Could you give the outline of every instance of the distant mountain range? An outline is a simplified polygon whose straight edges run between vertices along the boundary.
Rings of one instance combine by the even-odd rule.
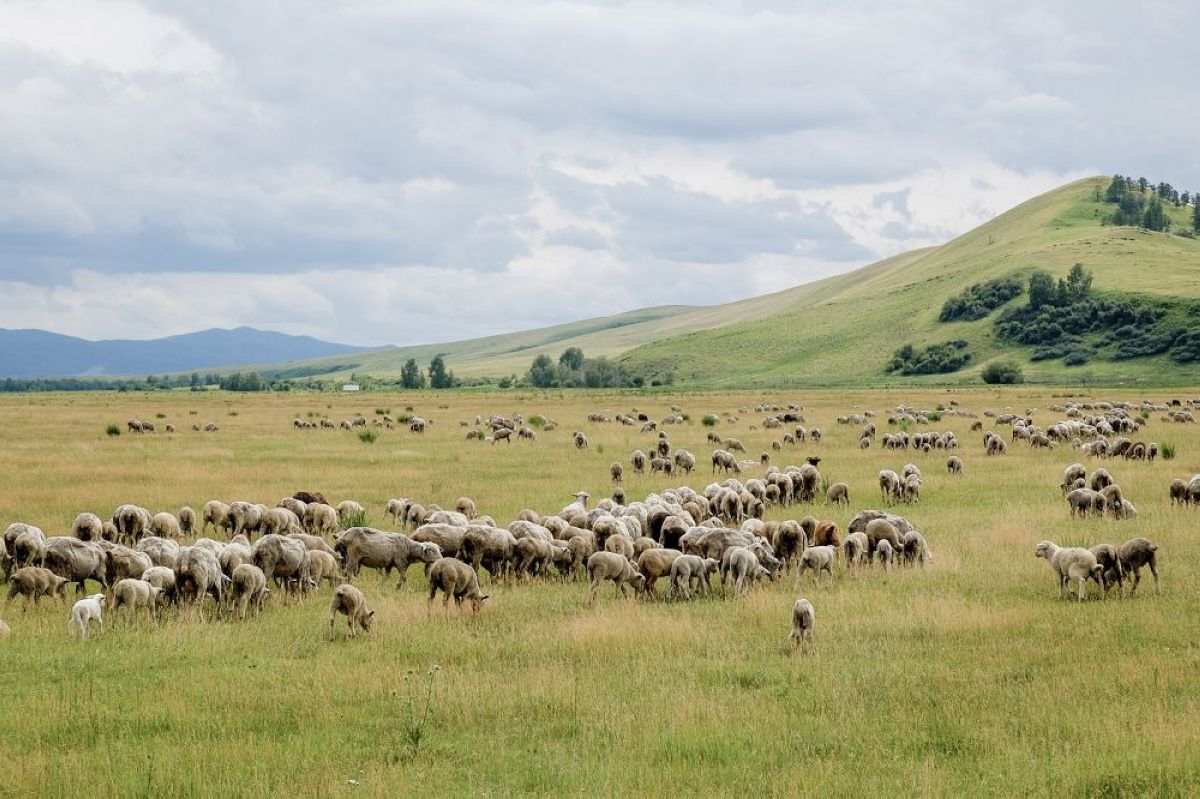
[[[0,329],[0,377],[118,376],[197,371],[241,364],[272,364],[364,352],[372,349],[328,342],[305,336],[296,336],[244,327],[233,329],[213,329],[150,340],[110,340],[92,341],[35,329]]]

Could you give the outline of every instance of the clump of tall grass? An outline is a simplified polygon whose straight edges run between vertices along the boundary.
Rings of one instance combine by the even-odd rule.
[[[347,528],[367,526],[368,518],[367,511],[360,511],[348,512],[340,516],[339,520],[343,527]]]
[[[403,739],[411,759],[418,755],[421,744],[428,736],[428,728],[433,706],[433,699],[436,677],[441,667],[435,664],[424,674],[424,680],[418,680],[411,671],[404,677],[407,693],[403,726]]]
[[[1173,460],[1176,455],[1176,446],[1172,443],[1163,443],[1160,448],[1160,454],[1163,460]]]
[[[715,414],[710,413],[703,416],[701,422],[703,426],[710,427],[715,427],[719,422],[719,417]]]
[[[529,425],[535,428],[543,429],[547,423],[547,419],[541,414],[536,414],[529,418]]]
[[[105,429],[106,435],[112,437],[121,436],[121,430],[120,426],[116,424],[110,423]]]
[[[365,428],[360,430],[359,430],[357,435],[360,441],[366,444],[372,444],[378,439],[378,434],[372,429]]]

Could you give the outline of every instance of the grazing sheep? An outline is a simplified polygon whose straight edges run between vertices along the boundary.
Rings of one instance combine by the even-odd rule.
[[[1089,481],[1089,487],[1094,491],[1099,491],[1113,484],[1114,480],[1108,471],[1102,468],[1098,468],[1093,473]]]
[[[722,561],[722,588],[723,594],[731,582],[735,589],[735,595],[742,596],[748,592],[750,583],[768,574],[767,570],[762,566],[754,551],[748,548],[740,546],[730,547],[724,554]]]
[[[217,500],[209,500],[203,507],[203,522],[200,533],[206,533],[211,524],[213,531],[228,530],[230,526],[229,519],[229,505]]]
[[[443,605],[446,610],[452,597],[461,612],[463,599],[470,599],[473,613],[477,613],[489,595],[483,594],[480,588],[477,572],[468,564],[456,558],[443,557],[434,562],[429,572],[429,593],[427,603],[427,608],[431,606],[438,590],[442,591],[444,596]]]
[[[593,603],[600,584],[605,580],[612,580],[615,586],[614,591],[619,591],[622,596],[627,596],[626,584],[633,584],[635,592],[643,590],[645,577],[634,569],[633,565],[627,558],[617,553],[604,551],[594,553],[587,558],[586,565],[589,581],[588,605]]]
[[[883,539],[878,542],[875,552],[875,555],[883,566],[885,572],[889,571],[893,560],[893,556],[894,552],[892,547],[888,540]]]
[[[833,568],[837,550],[832,546],[824,545],[822,546],[810,546],[801,554],[797,576],[797,585],[801,581],[806,570],[812,570],[814,577],[814,582],[819,584],[820,575],[823,571],[828,574],[831,582],[835,580]]]
[[[184,506],[180,508],[178,515],[178,522],[181,533],[185,536],[191,536],[195,534],[196,530],[196,513],[190,506]]]
[[[393,567],[399,571],[399,579],[396,587],[400,589],[404,585],[409,564],[414,562],[433,563],[443,555],[436,544],[414,541],[404,534],[387,532],[366,527],[354,527],[342,534],[335,543],[335,551],[341,556],[347,577],[353,579],[362,567],[384,570],[385,579]]]
[[[1138,537],[1127,541],[1118,548],[1117,552],[1122,575],[1131,575],[1133,583],[1130,594],[1134,594],[1140,582],[1140,571],[1143,566],[1149,566],[1155,583],[1155,591],[1159,594],[1159,578],[1157,568],[1156,552],[1158,547],[1149,540],[1143,537]]]
[[[267,586],[267,579],[263,571],[255,565],[248,563],[239,564],[233,571],[232,578],[233,606],[236,610],[236,614],[239,619],[245,619],[247,608],[252,605],[256,616],[260,615],[266,598],[270,594],[270,590]]]
[[[646,595],[650,597],[657,597],[655,585],[659,577],[668,576],[674,561],[684,553],[675,549],[659,548],[647,550],[640,555],[637,560],[637,567],[645,581],[642,588]]]
[[[715,558],[704,558],[694,555],[684,555],[676,559],[672,564],[670,574],[671,596],[680,597],[688,601],[691,597],[691,590],[696,586],[703,595],[711,592],[710,576],[718,571],[720,564]]]
[[[849,485],[843,482],[835,482],[827,488],[826,499],[826,504],[844,505],[849,506],[850,500]]]
[[[339,523],[345,523],[349,517],[354,516],[364,519],[366,512],[364,506],[357,502],[352,500],[345,500],[337,504],[335,509]]]
[[[1189,504],[1189,496],[1187,483],[1183,480],[1178,478],[1171,481],[1169,491],[1172,504]]]
[[[203,620],[203,600],[206,595],[212,595],[219,609],[222,602],[225,577],[221,571],[217,555],[210,549],[198,544],[181,548],[175,568],[176,584],[181,600],[189,600],[198,606]]]
[[[1086,581],[1090,578],[1098,580],[1102,598],[1104,594],[1102,569],[1093,553],[1087,549],[1075,547],[1059,547],[1051,541],[1042,541],[1035,547],[1035,556],[1045,558],[1057,576],[1061,595],[1070,579],[1078,582],[1078,600],[1083,601]]]
[[[792,627],[789,639],[797,648],[803,642],[812,641],[814,628],[814,609],[810,601],[804,597],[796,600],[793,607]]]
[[[623,479],[623,465],[618,461],[613,461],[610,465],[609,469],[611,482],[615,484],[621,483]]]
[[[581,431],[575,431],[573,434],[573,438],[574,444],[577,449],[588,449],[589,443],[587,436]]]
[[[151,519],[150,530],[153,535],[162,538],[177,539],[182,537],[182,531],[181,526],[178,520],[173,514],[166,512],[162,512],[154,515]]]
[[[339,613],[346,615],[350,638],[357,635],[357,628],[361,627],[363,631],[369,633],[375,613],[367,608],[365,596],[357,587],[348,584],[344,584],[337,587],[333,592],[329,612],[329,628],[331,641],[334,636],[334,625],[336,617]]]
[[[1069,492],[1066,497],[1069,504],[1071,517],[1086,517],[1090,512],[1099,515],[1103,513],[1105,506],[1104,496],[1099,492],[1086,488],[1077,488]]]
[[[173,603],[177,602],[176,579],[174,571],[170,568],[159,566],[153,566],[145,571],[141,576],[142,579],[159,589],[166,602]]]
[[[964,465],[962,459],[957,456],[949,456],[946,462],[946,467],[949,474],[962,476],[964,473]]]
[[[644,473],[647,462],[647,456],[640,450],[635,450],[631,456],[631,465],[633,466],[634,472],[640,474]]]
[[[127,608],[131,624],[136,621],[136,616],[138,608],[145,608],[148,617],[153,627],[157,627],[157,609],[163,598],[159,588],[144,580],[127,578],[119,581],[113,586],[110,601],[110,608],[115,618],[117,610],[123,606]]]
[[[58,536],[47,539],[40,560],[41,565],[76,585],[76,595],[81,594],[86,589],[85,580],[91,579],[107,587],[107,556],[99,543],[81,541],[75,538]]]
[[[1114,584],[1122,591],[1124,575],[1120,562],[1117,548],[1110,544],[1103,543],[1090,547],[1090,550],[1096,558],[1098,563],[1101,567],[1101,572],[1106,588],[1111,588]]]
[[[322,580],[327,581],[332,589],[342,582],[342,576],[335,557],[329,552],[317,549],[309,549],[307,554],[308,558],[309,579],[313,588],[318,587]]]
[[[252,548],[252,562],[261,569],[268,579],[273,579],[285,586],[293,586],[297,589],[303,589],[309,581],[309,568],[308,550],[302,541],[275,534],[268,534],[259,539]]]
[[[27,611],[31,600],[35,607],[42,596],[56,596],[65,602],[67,580],[47,569],[35,566],[27,566],[17,569],[10,577],[7,597],[2,616],[7,614],[10,606],[15,597],[19,595],[23,597],[23,611]]]
[[[75,519],[72,525],[72,534],[81,541],[97,541],[102,539],[103,533],[103,523],[99,517],[91,513],[81,513]]]
[[[68,625],[70,635],[77,635],[84,641],[88,640],[90,633],[90,627],[93,619],[98,625],[102,634],[104,630],[102,617],[105,594],[98,593],[77,601],[72,609]]]
[[[905,563],[910,565],[915,562],[919,563],[923,566],[933,561],[933,554],[922,534],[915,530],[910,530],[901,534],[901,547],[899,551]]]
[[[852,568],[856,566],[860,566],[865,562],[869,543],[868,539],[865,533],[860,531],[849,534],[843,544],[843,549],[846,559],[847,567]]]
[[[868,522],[864,531],[868,541],[867,554],[869,558],[873,558],[880,541],[886,540],[894,551],[898,551],[901,547],[899,529],[889,519],[879,518]]]

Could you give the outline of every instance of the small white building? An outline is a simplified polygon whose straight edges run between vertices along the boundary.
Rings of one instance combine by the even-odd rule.
[[[355,383],[347,383],[342,386],[342,391],[347,392],[356,392],[360,390],[360,386]]]

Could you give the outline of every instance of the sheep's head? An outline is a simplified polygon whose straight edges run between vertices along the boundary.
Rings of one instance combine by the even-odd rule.
[[[1035,549],[1035,557],[1037,557],[1049,559],[1057,547],[1054,543],[1047,540],[1039,543]]]
[[[420,544],[419,556],[421,561],[425,563],[432,563],[441,558],[442,554],[440,546],[432,542],[426,542]]]
[[[365,631],[370,632],[375,615],[375,611],[369,611],[362,616],[361,621],[362,626]]]

